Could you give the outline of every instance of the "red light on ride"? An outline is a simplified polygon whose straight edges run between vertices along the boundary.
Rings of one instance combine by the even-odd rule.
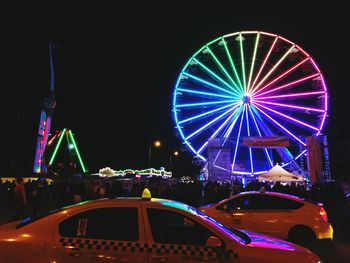
[[[328,222],[328,217],[326,212],[324,208],[322,207],[321,206],[319,213],[324,221],[327,222]]]

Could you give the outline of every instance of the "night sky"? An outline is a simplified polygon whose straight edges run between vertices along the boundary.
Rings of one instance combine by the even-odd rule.
[[[73,130],[83,158],[91,172],[98,172],[99,168],[109,166],[115,169],[133,168],[138,170],[148,166],[148,146],[156,139],[162,140],[163,147],[152,152],[152,167],[168,166],[170,152],[181,148],[181,140],[174,135],[171,107],[172,93],[177,76],[191,55],[203,45],[218,36],[244,30],[260,30],[281,35],[302,47],[313,57],[324,75],[329,89],[330,103],[329,118],[325,129],[330,145],[332,172],[334,177],[350,176],[345,174],[346,162],[350,158],[349,107],[348,98],[350,88],[348,84],[349,72],[349,20],[345,7],[337,6],[316,5],[308,7],[292,2],[278,5],[270,4],[255,6],[249,3],[245,6],[232,3],[237,1],[189,4],[172,1],[159,5],[130,3],[121,5],[118,0],[114,5],[91,4],[87,6],[83,4],[65,5],[57,1],[51,4],[32,6],[17,6],[3,11],[1,38],[0,76],[1,94],[0,112],[1,120],[1,175],[15,174],[24,176],[32,174],[37,132],[42,101],[48,93],[50,83],[48,41],[53,40],[62,46],[55,51],[56,82],[55,91],[57,105],[53,113],[52,130],[66,128]],[[192,164],[191,153],[184,152],[172,163],[177,175],[194,175],[200,168]]]

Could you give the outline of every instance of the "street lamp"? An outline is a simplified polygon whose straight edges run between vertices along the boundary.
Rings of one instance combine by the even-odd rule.
[[[159,148],[160,148],[162,144],[160,140],[155,140],[149,147],[149,154],[148,158],[149,156],[148,165],[150,169],[151,167],[151,161],[152,147]]]
[[[179,153],[178,151],[173,151],[175,152],[170,153],[169,158],[169,164],[170,172],[172,169],[172,156],[176,157],[180,154]]]

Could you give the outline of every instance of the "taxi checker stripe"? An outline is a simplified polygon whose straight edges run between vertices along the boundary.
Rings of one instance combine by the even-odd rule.
[[[217,257],[222,256],[226,257],[237,256],[231,249],[229,250],[215,251],[214,249],[206,247],[196,246],[177,245],[171,244],[154,244],[150,245],[146,243],[142,244],[137,242],[116,241],[98,240],[89,239],[71,238],[61,238],[59,241],[63,247],[70,246],[89,249],[99,250],[103,249],[106,250],[136,252],[145,252],[154,253],[171,254],[183,256]]]

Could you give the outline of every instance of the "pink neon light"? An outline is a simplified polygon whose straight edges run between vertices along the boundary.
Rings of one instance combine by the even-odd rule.
[[[261,88],[259,91],[260,92],[275,82],[289,73],[307,61],[310,58],[308,58],[304,59],[304,60],[300,62],[296,65],[291,68],[284,73],[279,76]]]
[[[322,110],[314,108],[298,106],[293,105],[289,104],[278,103],[270,102],[262,100],[256,100],[260,103],[274,105],[283,107],[292,108],[303,110],[311,111],[320,112],[324,113],[325,111],[326,110]]]
[[[296,44],[297,49],[301,51],[302,53],[308,57],[309,57],[311,56],[300,47],[297,45]]]
[[[323,85],[323,87],[326,93],[326,91],[327,91],[327,87],[326,85],[323,77],[321,73],[320,78],[321,76],[321,81]],[[326,94],[325,99],[325,107],[324,105],[326,112],[328,109],[328,99],[327,94]]]
[[[283,37],[279,36],[279,38],[287,42],[288,43],[293,44],[291,45],[296,45],[294,43],[287,39]]]
[[[315,92],[310,92],[298,93],[282,95],[269,96],[263,97],[258,97],[254,98],[254,100],[267,99],[284,98],[292,97],[305,96],[321,94],[323,94],[326,92],[322,91],[317,91]]]
[[[310,58],[310,59],[313,65],[317,70],[319,73],[320,71],[317,65],[311,57]]]
[[[275,37],[278,35],[270,33],[266,32],[263,32],[259,31],[260,33],[266,35]]]
[[[294,118],[279,112],[272,109],[263,105],[258,103],[254,103],[255,106],[258,105],[263,108],[275,113],[275,114],[285,117],[287,119],[291,120],[295,122],[303,125],[309,128],[317,131],[321,130],[317,128],[308,124],[298,120]]]
[[[311,78],[313,78],[319,75],[321,73],[318,73],[314,74],[310,76],[294,81],[278,87],[274,89],[264,92],[260,94],[257,93],[260,93],[260,90],[257,91],[254,95],[254,96],[258,97],[262,95],[270,93],[284,88],[289,86],[294,85],[298,83],[302,82]]]
[[[268,53],[265,58],[262,65],[261,66],[258,72],[258,74],[257,74],[251,87],[251,89],[253,89],[256,82],[261,73],[261,72],[265,65],[275,45],[278,39],[278,37],[276,37],[268,52]]]

